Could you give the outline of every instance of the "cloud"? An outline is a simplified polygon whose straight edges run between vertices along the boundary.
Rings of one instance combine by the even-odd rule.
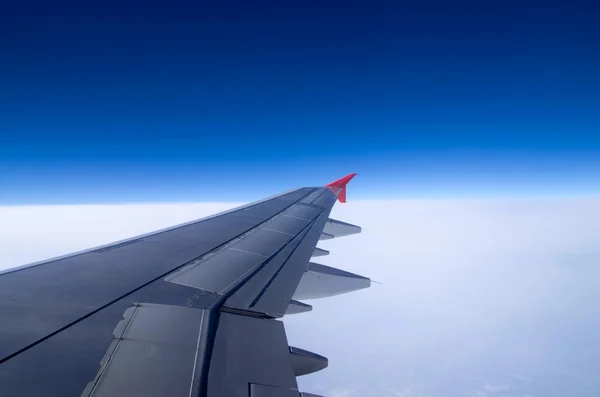
[[[489,384],[485,385],[484,390],[494,393],[500,393],[507,392],[511,390],[512,390],[512,386],[508,385],[498,385]]]
[[[290,344],[328,356],[331,365],[326,370],[300,378],[301,391],[349,397],[356,395],[415,397],[481,395],[596,395],[600,387],[595,371],[600,361],[600,199],[573,199],[569,200],[475,201],[412,200],[396,201],[357,201],[335,206],[332,217],[365,227],[363,234],[319,243],[332,254],[315,261],[368,276],[383,283],[369,289],[328,299],[311,301],[313,312],[288,317],[284,320]],[[122,239],[232,208],[236,203],[196,203],[190,204],[0,207],[0,268],[18,265]]]

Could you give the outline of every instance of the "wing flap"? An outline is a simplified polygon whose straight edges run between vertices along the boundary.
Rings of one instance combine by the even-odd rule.
[[[203,357],[198,353],[201,328],[208,311],[182,307],[141,303],[125,311],[124,318],[117,326],[114,332],[115,339],[101,362],[101,368],[94,381],[90,383],[82,395],[84,397],[127,397],[133,395],[140,395],[151,397],[171,396],[176,397],[189,397],[193,380],[197,357]]]
[[[247,236],[231,245],[230,248],[259,255],[264,258],[268,258],[277,252],[277,250],[286,245],[295,236],[289,234],[280,232],[266,228],[260,228]]]
[[[285,211],[283,213],[284,216],[292,217],[302,219],[309,221],[315,219],[323,209],[319,206],[311,204],[305,203],[298,203],[293,205]]]
[[[208,376],[207,392],[208,396],[247,396],[249,384],[258,384],[297,392],[298,387],[283,323],[279,321],[221,312],[216,331]]]
[[[289,234],[294,236],[301,232],[314,218],[306,219],[302,219],[293,217],[285,216],[281,216],[274,219],[265,226],[268,230],[277,231],[283,233]],[[318,215],[318,213],[314,216]]]
[[[229,248],[221,251],[216,254],[183,269],[165,278],[166,281],[221,294],[241,277],[264,261],[266,257],[253,253]]]

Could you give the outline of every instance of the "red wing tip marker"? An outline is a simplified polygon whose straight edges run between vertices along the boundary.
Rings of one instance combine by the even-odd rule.
[[[356,173],[352,173],[337,180],[326,185],[326,187],[330,188],[332,192],[336,195],[340,203],[346,203],[346,187],[349,182],[356,176]]]

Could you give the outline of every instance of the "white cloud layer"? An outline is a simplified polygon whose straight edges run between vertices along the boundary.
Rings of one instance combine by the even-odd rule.
[[[329,369],[301,378],[302,390],[334,396],[516,396],[567,395],[594,396],[600,394],[598,371],[600,364],[600,199],[574,199],[566,200],[488,201],[359,201],[334,207],[333,217],[365,227],[364,233],[319,244],[333,253],[328,257],[317,258],[319,262],[368,276],[383,283],[352,294],[309,302],[314,306],[313,312],[285,318],[290,343],[330,357]],[[6,268],[99,245],[198,218],[233,207],[236,203],[202,203],[190,204],[0,207],[0,269]]]

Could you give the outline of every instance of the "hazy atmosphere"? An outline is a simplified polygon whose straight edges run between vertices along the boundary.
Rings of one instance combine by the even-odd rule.
[[[332,254],[316,261],[371,277],[382,284],[354,293],[312,302],[314,311],[284,318],[290,344],[328,356],[331,365],[326,370],[300,378],[300,389],[333,397],[376,396],[472,396],[596,396],[600,391],[598,372],[600,361],[600,314],[599,269],[600,200],[596,199],[546,200],[431,200],[355,201],[334,207],[333,217],[365,227],[362,234],[319,243]],[[101,244],[190,220],[232,207],[237,203],[195,203],[191,204],[162,204],[69,206],[0,207],[0,253],[0,269]]]

